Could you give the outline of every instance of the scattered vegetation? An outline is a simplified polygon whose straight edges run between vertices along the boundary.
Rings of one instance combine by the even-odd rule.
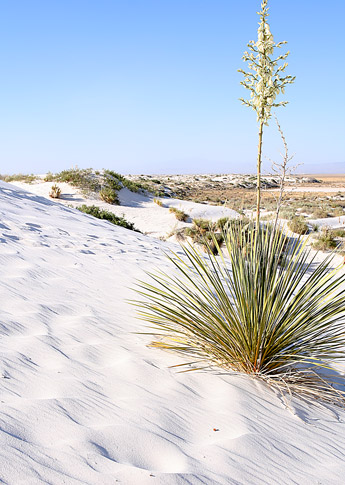
[[[295,217],[289,221],[288,224],[288,228],[293,232],[297,234],[302,235],[307,234],[309,229],[308,226],[303,218],[299,217]]]
[[[94,205],[90,206],[84,205],[77,207],[77,209],[82,212],[93,216],[99,219],[106,220],[114,224],[134,231],[139,232],[135,227],[133,223],[129,222],[123,217],[116,216],[116,215],[109,211],[101,209]]]
[[[174,253],[168,258],[177,271],[172,277],[171,272],[150,275],[152,281],[139,283],[140,300],[133,303],[139,308],[139,316],[150,324],[151,332],[156,338],[152,343],[154,347],[176,351],[190,356],[190,361],[182,365],[197,369],[216,366],[232,371],[245,373],[263,380],[282,393],[295,393],[307,399],[320,399],[329,403],[345,405],[344,393],[336,388],[336,382],[341,376],[332,377],[329,367],[331,362],[343,359],[345,343],[344,326],[345,322],[344,311],[345,299],[342,287],[345,281],[345,274],[336,274],[331,270],[332,254],[311,271],[315,263],[306,247],[306,242],[299,238],[290,248],[283,268],[279,263],[288,237],[281,231],[256,230],[252,223],[247,232],[240,227],[229,227],[225,241],[230,260],[213,256],[206,257],[191,246],[183,247],[184,259]],[[244,258],[242,249],[250,240],[250,249]]]
[[[163,207],[163,203],[160,199],[154,198],[154,203],[161,207]]]
[[[188,214],[187,214],[183,211],[174,207],[170,207],[169,212],[174,214],[177,220],[185,222],[188,220],[189,216]]]
[[[37,180],[37,176],[32,174],[21,174],[5,175],[1,175],[0,173],[0,180],[2,180],[9,183],[15,181],[23,182],[26,183],[30,184]]]
[[[54,175],[49,174],[49,181],[64,182],[76,187],[87,193],[90,192],[95,192],[101,190],[101,184],[98,178],[94,174],[91,168],[87,169],[81,169],[75,168],[73,169],[64,170]]]
[[[55,184],[51,187],[51,190],[49,196],[52,198],[60,198],[61,192],[61,190],[59,186]]]

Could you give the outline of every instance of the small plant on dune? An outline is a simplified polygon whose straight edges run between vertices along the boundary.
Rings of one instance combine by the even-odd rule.
[[[161,207],[163,207],[163,203],[160,199],[154,198],[154,203]]]
[[[177,220],[185,222],[188,220],[189,216],[188,214],[187,214],[183,211],[179,209],[172,207],[170,207],[169,212],[174,214]]]
[[[104,187],[106,188],[102,188],[99,194],[101,199],[102,200],[107,203],[119,205],[119,201],[117,193],[117,191],[112,188],[108,187]]]
[[[345,299],[342,287],[345,281],[345,275],[330,270],[332,254],[314,269],[315,262],[306,246],[306,241],[299,239],[289,246],[289,252],[284,265],[280,265],[280,257],[286,244],[286,235],[281,231],[264,231],[251,224],[248,231],[230,227],[226,237],[226,247],[230,260],[225,259],[219,247],[220,257],[203,255],[191,246],[183,248],[184,256],[173,253],[168,257],[175,270],[173,274],[162,272],[150,273],[150,282],[140,282],[137,289],[141,299],[133,302],[138,308],[139,317],[150,324],[150,334],[155,336],[152,346],[179,352],[190,357],[191,361],[181,364],[190,370],[217,366],[227,370],[248,374],[263,380],[282,393],[296,393],[307,399],[318,399],[341,405],[345,403],[344,393],[335,388],[329,368],[332,362],[344,359],[345,337],[344,331],[345,317]],[[243,258],[243,246],[250,248]]]
[[[289,221],[287,225],[290,230],[295,233],[301,235],[307,234],[309,229],[308,226],[302,217],[294,217]]]
[[[84,204],[84,205],[77,207],[78,210],[82,212],[93,216],[99,219],[105,220],[117,225],[137,232],[141,232],[135,228],[134,224],[128,221],[123,217],[116,216],[116,215],[109,211],[101,209],[99,207],[92,205],[93,206],[88,206]]]
[[[52,198],[60,198],[61,192],[61,191],[60,187],[56,184],[54,184],[51,188],[49,195]]]

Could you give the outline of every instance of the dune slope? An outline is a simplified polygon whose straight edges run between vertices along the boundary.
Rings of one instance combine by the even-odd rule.
[[[0,482],[7,484],[149,484],[327,484],[342,483],[345,472],[345,414],[342,410],[314,407],[293,399],[289,411],[279,396],[253,380],[220,372],[179,373],[168,366],[181,362],[181,357],[146,347],[151,337],[134,333],[145,329],[125,300],[134,296],[131,290],[136,278],[143,278],[145,270],[169,267],[161,250],[170,247],[163,242],[114,226],[15,187],[0,182],[0,276],[1,296],[0,346]]]

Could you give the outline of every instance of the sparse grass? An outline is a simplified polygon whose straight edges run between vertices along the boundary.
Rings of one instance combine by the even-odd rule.
[[[106,220],[114,224],[115,225],[139,232],[135,227],[133,223],[129,222],[123,217],[116,216],[116,215],[109,211],[104,210],[94,205],[90,206],[84,205],[77,207],[77,209],[82,212],[93,216],[99,219]]]
[[[294,218],[288,222],[288,228],[293,232],[300,235],[303,235],[308,233],[308,226],[302,217],[296,217]]]
[[[55,184],[51,187],[51,190],[49,196],[52,198],[60,198],[61,192],[61,190],[59,186]]]
[[[163,203],[160,199],[154,198],[154,203],[161,207],[163,207]]]
[[[226,246],[230,259],[230,265],[221,253],[221,258],[209,254],[207,258],[191,246],[183,248],[185,258],[173,253],[169,259],[176,272],[150,274],[150,282],[139,282],[140,301],[133,302],[139,309],[139,316],[150,324],[150,334],[155,336],[152,347],[179,352],[191,358],[183,364],[188,370],[212,367],[248,374],[267,383],[282,393],[295,393],[309,400],[314,399],[344,406],[344,393],[333,386],[338,379],[344,379],[340,374],[333,378],[329,368],[330,364],[344,359],[345,336],[344,332],[345,316],[344,310],[345,299],[342,287],[345,281],[345,275],[331,271],[332,254],[314,269],[315,262],[302,239],[298,239],[289,249],[284,266],[280,265],[279,261],[286,245],[287,238],[282,231],[257,231],[252,224],[247,232],[240,228],[229,228],[226,239]],[[250,250],[243,256],[243,247],[249,244]]]
[[[189,216],[188,214],[187,214],[183,211],[179,209],[172,207],[170,207],[169,210],[169,212],[174,214],[177,220],[185,222],[188,220]]]
[[[2,180],[9,183],[15,181],[17,181],[26,183],[30,184],[37,180],[37,176],[32,174],[19,174],[5,175],[1,175],[0,173],[0,180]]]

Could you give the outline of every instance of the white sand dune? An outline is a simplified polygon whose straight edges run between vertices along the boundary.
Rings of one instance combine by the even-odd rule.
[[[119,193],[119,197],[120,205],[111,205],[95,197],[82,195],[81,191],[66,183],[57,183],[62,191],[61,198],[56,200],[59,203],[76,207],[83,204],[90,205],[94,204],[101,208],[112,212],[118,216],[123,216],[129,221],[135,224],[136,228],[146,234],[156,237],[166,237],[173,230],[177,228],[184,227],[191,223],[193,218],[203,218],[210,219],[215,221],[222,217],[228,217],[235,218],[240,216],[237,212],[227,207],[221,206],[215,206],[170,198],[160,198],[165,207],[161,207],[154,203],[154,197],[132,192],[124,187]],[[29,185],[23,182],[13,182],[13,184],[49,199],[49,193],[53,184],[42,180]],[[171,206],[182,210],[189,215],[189,219],[188,223],[177,221],[176,217],[168,211]]]
[[[140,234],[117,227],[19,188],[0,182],[0,276],[1,294],[0,351],[0,482],[8,485],[65,484],[113,485],[170,484],[305,484],[331,485],[345,483],[345,412],[338,409],[313,407],[297,400],[292,400],[290,412],[278,396],[263,385],[249,378],[220,372],[179,373],[168,366],[181,362],[180,356],[147,347],[151,337],[134,333],[145,330],[145,324],[135,318],[134,310],[125,300],[134,296],[131,288],[137,278],[145,278],[144,271],[156,268],[170,270],[162,251],[170,245]]]

